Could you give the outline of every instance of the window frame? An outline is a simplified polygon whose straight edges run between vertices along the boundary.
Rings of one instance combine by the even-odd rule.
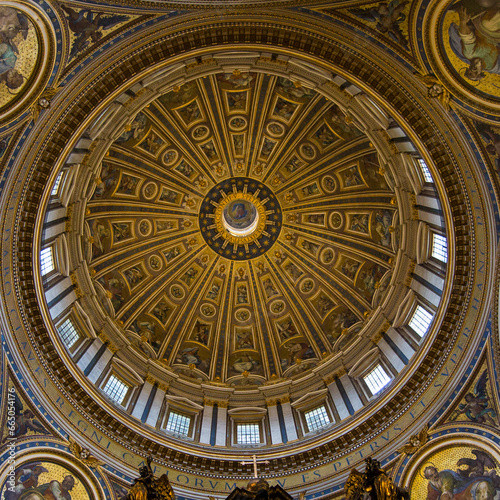
[[[74,353],[78,349],[82,342],[85,338],[83,334],[79,330],[75,321],[70,317],[72,316],[67,316],[60,321],[56,327],[56,329],[60,339],[69,352]],[[70,324],[72,329],[76,335],[75,341],[70,345],[68,345],[60,331],[60,330],[68,321]]]
[[[235,444],[239,446],[257,446],[263,444],[263,435],[262,422],[256,421],[250,421],[246,422],[243,421],[239,422],[235,422],[234,431],[235,436],[234,437]],[[256,426],[258,433],[258,437],[259,441],[245,443],[239,442],[238,437],[238,429],[243,426]]]
[[[424,339],[428,333],[430,329],[435,316],[433,312],[428,310],[425,306],[418,301],[415,306],[410,315],[406,326],[416,337],[420,341]],[[425,332],[421,335],[418,330],[415,329],[412,325],[412,323],[420,308],[422,310],[431,316],[430,322],[428,324]]]
[[[370,365],[368,369],[366,369],[364,374],[360,378],[364,386],[367,390],[370,398],[380,394],[383,391],[389,386],[394,378],[394,375],[382,361],[381,359],[377,359],[375,362]],[[366,379],[379,367],[388,378],[389,380],[374,393],[372,390]]]
[[[46,280],[53,276],[57,273],[57,264],[56,259],[55,244],[50,244],[45,246],[40,250],[39,257],[39,261],[40,273],[43,280]],[[44,272],[44,268],[49,266],[46,266],[46,259],[45,254],[50,251],[50,256],[52,267],[48,271]]]
[[[168,411],[166,412],[165,419],[164,431],[174,436],[184,438],[192,438],[194,427],[195,419],[195,415],[180,411],[176,408],[168,408]],[[177,432],[168,428],[169,423],[171,415],[175,415],[189,420],[186,433]]]
[[[324,429],[330,425],[335,422],[328,408],[328,406],[325,401],[324,403],[309,409],[303,411],[304,428],[307,433],[317,432]],[[328,422],[323,425],[312,429],[309,424],[307,415],[312,413],[319,409],[322,408],[328,419]]]
[[[435,183],[434,179],[427,163],[423,158],[417,158],[417,162],[418,164],[424,180],[425,185],[426,184],[430,184],[434,185]]]
[[[125,407],[128,402],[130,398],[131,390],[132,392],[133,387],[128,384],[124,379],[114,372],[112,370],[104,379],[101,385],[101,389],[107,398],[111,400],[114,404]],[[123,395],[122,399],[119,401],[113,397],[107,391],[106,393],[106,388],[109,382],[112,378],[116,379],[120,383],[126,388],[126,390]]]
[[[438,265],[442,265],[446,266],[448,262],[448,255],[449,257],[448,248],[448,239],[446,236],[435,231],[431,231],[431,247],[430,258],[434,260],[440,264]],[[446,260],[443,260],[437,256],[434,252],[435,247],[435,243],[434,243],[436,238],[442,238],[445,243],[446,252],[445,256]],[[443,247],[441,244],[441,250]]]

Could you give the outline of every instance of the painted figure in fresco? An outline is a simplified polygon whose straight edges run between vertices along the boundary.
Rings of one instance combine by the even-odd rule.
[[[97,182],[96,188],[93,195],[93,199],[102,198],[107,192],[111,191],[118,181],[120,171],[111,165],[103,161],[100,177],[96,182]]]
[[[236,339],[235,346],[237,350],[240,349],[252,349],[254,348],[252,335],[252,330],[247,330],[249,331],[238,331],[236,334]]]
[[[160,301],[153,309],[152,313],[161,323],[165,324],[168,318],[171,311],[171,309],[168,304],[164,301]]]
[[[90,221],[90,228],[93,239],[92,254],[94,258],[99,256],[105,253],[105,243],[109,242],[110,236],[111,236],[110,231],[104,224],[98,220]]]
[[[43,467],[41,462],[26,464],[26,465],[15,470],[15,484],[13,489],[8,488],[5,492],[5,500],[16,500],[20,497],[22,493],[28,489],[35,488],[38,486],[39,477],[41,473],[46,473],[49,471],[44,467]]]
[[[285,169],[290,173],[291,173],[295,172],[299,167],[300,169],[301,164],[300,160],[295,156],[285,165]]]
[[[468,469],[462,469],[458,468],[457,471],[447,470],[439,471],[435,466],[431,465],[427,466],[424,470],[424,476],[428,481],[427,500],[493,500],[496,494],[496,490],[500,488],[499,478],[494,470],[497,466],[494,460],[487,454],[479,450],[473,450],[472,453],[476,456],[476,460],[472,459],[462,458],[457,461],[457,467],[467,465]],[[484,472],[485,467],[493,469],[487,476]],[[469,467],[469,462],[473,464],[479,473],[473,472],[474,468]]]
[[[193,283],[196,278],[198,274],[198,270],[194,269],[195,268],[191,268],[186,271],[186,272],[180,279],[185,282],[187,286],[189,286]]]
[[[500,134],[495,131],[489,124],[478,122],[480,123],[476,123],[476,127],[482,138],[487,144],[486,147],[486,151],[490,154],[496,156],[495,161],[496,168],[500,168]]]
[[[177,247],[174,247],[163,253],[166,259],[168,263],[180,254],[180,248],[176,246]]]
[[[306,157],[311,159],[314,158],[315,154],[315,152],[313,148],[309,145],[304,145],[302,148],[302,154]]]
[[[128,223],[112,223],[113,233],[114,240],[119,242],[120,241],[127,239],[131,237],[131,233],[130,224]]]
[[[230,110],[241,110],[245,109],[246,105],[247,93],[245,92],[232,92],[227,94],[227,98],[228,104]]]
[[[261,156],[266,157],[270,155],[276,144],[276,142],[268,140],[266,137],[261,151]]]
[[[247,217],[248,213],[247,209],[243,203],[237,203],[233,205],[230,216],[234,219],[239,220],[243,218]]]
[[[408,1],[391,0],[388,4],[384,2],[380,3],[377,7],[373,7],[364,9],[349,9],[351,13],[364,20],[377,23],[375,27],[381,33],[386,34],[396,42],[406,49],[408,49],[408,42],[401,29],[400,24],[406,20],[406,15],[402,13],[408,2]]]
[[[8,89],[15,89],[20,87],[24,83],[24,78],[15,68],[19,51],[14,40],[20,32],[26,41],[28,34],[29,26],[27,17],[23,14],[19,13],[13,8],[5,6],[0,6],[0,82],[4,81]]]
[[[20,398],[16,397],[14,400],[14,409],[15,413],[14,422],[14,435],[6,435],[3,440],[4,444],[8,437],[20,438],[26,435],[31,431],[37,434],[41,434],[45,435],[48,434],[46,430],[36,417],[33,412],[29,409],[24,410],[23,404]]]
[[[322,294],[321,294],[318,301],[317,306],[318,311],[321,316],[323,316],[328,313],[331,309],[333,309],[335,305],[331,300],[330,298]]]
[[[468,419],[473,422],[491,425],[495,427],[499,426],[495,420],[497,417],[496,413],[492,407],[487,390],[488,372],[485,370],[480,377],[474,388],[474,393],[469,393],[465,395],[465,403],[459,405],[458,409],[454,411],[451,419],[454,420],[461,414],[465,414]]]
[[[238,373],[242,373],[246,371],[248,372],[256,370],[260,367],[260,363],[251,356],[244,353],[240,358],[238,358],[233,362],[232,369]]]
[[[323,147],[327,147],[331,145],[335,140],[336,138],[329,128],[325,125],[323,125],[323,126],[319,128],[315,134],[315,136],[319,141],[322,145]]]
[[[123,174],[117,191],[123,194],[134,195],[139,179],[135,177],[125,174]]]
[[[149,356],[150,354],[149,350],[143,347],[143,344],[150,344],[156,351],[161,347],[161,343],[158,339],[158,336],[156,332],[156,325],[152,322],[144,320],[136,320],[132,325],[132,330],[136,332],[140,337],[139,346],[143,352]]]
[[[70,30],[76,35],[71,51],[70,56],[75,57],[81,51],[88,47],[91,42],[96,43],[102,38],[103,34],[101,30],[107,30],[119,23],[127,21],[130,17],[123,15],[104,15],[101,13],[96,14],[90,10],[84,9],[78,12],[70,7],[62,5],[62,9],[66,12]]]
[[[131,139],[140,140],[144,135],[146,128],[147,123],[147,119],[145,115],[140,111],[135,117],[131,125],[130,126],[130,130],[126,130],[116,141],[118,143],[122,143],[126,142]]]
[[[70,492],[73,488],[75,484],[75,479],[71,474],[64,477],[63,481],[53,480],[49,483],[44,484],[34,489],[28,490],[21,494],[18,500],[71,500],[72,498]]]
[[[283,99],[278,98],[273,112],[274,114],[283,118],[289,121],[298,105],[287,101]]]
[[[315,353],[311,346],[306,343],[302,342],[293,342],[286,345],[286,350],[287,348],[289,354],[288,358],[281,360],[283,368],[283,370],[293,365],[297,359],[303,360],[304,359],[309,359],[315,357]]]
[[[362,286],[369,296],[371,296],[375,293],[376,285],[384,275],[385,269],[379,265],[375,265],[366,271],[361,272],[360,276],[361,278]]]
[[[325,188],[329,191],[333,191],[335,188],[335,182],[333,178],[329,176],[324,179],[324,184]]]
[[[156,227],[158,232],[166,231],[172,229],[174,226],[173,222],[169,221],[156,221]]]
[[[352,120],[348,120],[347,116],[346,116],[338,105],[334,105],[330,110],[329,115],[328,113],[329,118],[332,123],[332,127],[336,133],[342,137],[346,141],[359,137],[362,133],[358,129],[352,122]]]
[[[98,280],[108,291],[111,296],[110,299],[113,306],[116,312],[122,306],[125,301],[122,293],[125,288],[125,285],[121,279],[116,278],[112,276],[111,277],[105,276]]]
[[[303,240],[302,244],[302,248],[314,255],[316,255],[319,249],[319,245],[311,242],[307,240]]]
[[[294,280],[298,279],[303,273],[295,264],[291,263],[286,264],[284,268],[285,270],[292,278]]]
[[[198,353],[199,349],[198,347],[189,347],[182,350],[179,354],[176,360],[177,363],[182,363],[188,365],[188,366],[192,364],[202,371],[206,372],[208,369],[208,364],[206,360],[202,360]]]
[[[138,146],[145,151],[155,156],[164,143],[164,142],[155,132],[150,132],[146,139]]]
[[[209,160],[217,159],[218,155],[214,145],[212,141],[209,142],[204,144],[200,146],[203,151]]]
[[[137,284],[144,279],[144,275],[142,271],[139,267],[135,266],[124,272],[126,278],[131,287],[132,287]]]
[[[306,99],[310,99],[316,95],[315,91],[306,87],[297,84],[288,79],[283,77],[279,77],[276,86],[278,90],[294,98],[299,99],[303,98]]]
[[[177,203],[178,201],[178,193],[174,191],[170,190],[166,188],[163,188],[163,190],[160,196],[160,201],[164,201],[170,203]]]
[[[246,285],[238,285],[237,290],[237,303],[240,304],[248,303],[248,293]]]
[[[197,321],[193,329],[192,338],[195,341],[207,346],[209,337],[210,328],[208,324],[204,324],[198,321]]]
[[[299,334],[296,328],[291,319],[288,319],[277,323],[278,330],[282,341],[286,340],[294,336],[300,335]]]
[[[354,214],[352,216],[350,230],[367,234],[369,233],[368,223],[369,221],[369,214]]]
[[[347,171],[343,172],[344,182],[344,186],[346,187],[350,187],[360,185],[364,184],[363,183],[357,166],[352,166],[354,167],[350,167]]]
[[[220,286],[218,283],[213,283],[212,286],[211,290],[209,290],[207,294],[207,298],[214,300],[217,300],[219,296]]]
[[[380,242],[383,246],[387,247],[391,247],[391,234],[390,230],[392,219],[392,215],[390,211],[386,210],[380,210],[376,212],[375,219],[376,223],[375,228],[376,233],[380,236],[381,240]]]
[[[354,279],[355,276],[358,269],[359,269],[360,263],[353,260],[347,259],[346,258],[341,267],[341,272],[346,276],[351,279]]]
[[[10,137],[8,137],[0,139],[0,158],[1,158],[6,150],[10,140]]]
[[[311,224],[315,224],[324,225],[324,220],[325,216],[322,214],[314,214],[310,215],[307,215],[306,217],[306,221]]]
[[[331,263],[334,257],[334,254],[332,250],[331,249],[327,249],[324,253],[322,258],[324,263],[327,264]]]
[[[273,283],[270,278],[266,278],[263,282],[263,284],[266,294],[267,298],[268,298],[279,293],[276,289]]]
[[[450,46],[459,59],[469,65],[465,71],[464,76],[473,81],[480,81],[486,76],[485,72],[500,74],[500,6],[496,4],[474,16],[469,12],[467,3],[463,1],[457,9],[459,16],[459,27],[455,23],[451,24],[449,30]]]
[[[178,110],[179,113],[185,122],[188,124],[196,120],[201,117],[201,112],[199,107],[197,101],[194,101],[187,106]]]
[[[233,88],[238,89],[236,88],[241,88],[248,87],[254,79],[254,75],[247,73],[236,72],[231,74],[218,75],[217,80],[221,83],[229,84]]]
[[[183,160],[175,169],[177,171],[186,177],[189,178],[193,175],[194,171],[194,169]]]
[[[319,191],[317,183],[312,183],[314,184],[311,184],[302,188],[302,192],[304,196],[311,196],[319,193]]]
[[[348,328],[357,322],[358,320],[357,316],[351,311],[343,311],[336,315],[332,323],[332,334],[336,332],[341,331],[344,329]]]

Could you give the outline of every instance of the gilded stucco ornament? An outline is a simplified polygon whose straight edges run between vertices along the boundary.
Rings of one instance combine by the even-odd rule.
[[[419,433],[414,435],[410,436],[409,441],[402,447],[397,451],[400,453],[404,453],[408,455],[414,454],[417,451],[424,445],[428,442],[428,434],[429,426],[427,423],[422,429]]]
[[[418,72],[414,72],[415,76],[421,81],[425,84],[428,89],[427,94],[429,98],[433,99],[437,99],[443,106],[448,112],[450,108],[450,94],[440,81],[433,75],[428,74],[426,75],[422,75]]]
[[[69,442],[68,446],[73,455],[84,463],[84,464],[93,469],[103,465],[103,462],[94,457],[88,449],[83,447],[70,436],[68,437]]]

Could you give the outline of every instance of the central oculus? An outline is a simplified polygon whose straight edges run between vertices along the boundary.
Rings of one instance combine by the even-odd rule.
[[[200,209],[200,226],[204,239],[214,251],[223,256],[235,260],[244,260],[259,256],[265,252],[274,244],[280,233],[282,221],[282,213],[278,200],[272,191],[262,183],[250,178],[236,177],[224,181],[213,187],[204,199]]]
[[[242,197],[237,197],[226,205],[222,212],[222,223],[225,229],[232,235],[238,237],[243,237],[251,235],[259,225],[259,221],[260,219],[258,211],[254,203],[251,201]]]

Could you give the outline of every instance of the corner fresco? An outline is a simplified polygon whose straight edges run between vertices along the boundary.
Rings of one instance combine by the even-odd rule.
[[[445,12],[442,23],[442,41],[449,66],[459,80],[473,88],[497,99],[500,97],[500,60],[499,56],[500,42],[500,10],[497,2],[486,0],[461,0],[452,4]]]
[[[2,499],[9,500],[40,500],[55,499],[78,500],[94,500],[81,477],[73,471],[59,464],[44,460],[40,461],[28,461],[16,467],[15,473],[14,477],[10,476],[3,486],[1,492]]]
[[[19,95],[29,89],[30,77],[35,73],[39,56],[39,42],[36,30],[32,20],[22,11],[8,6],[0,6],[0,112]]]
[[[422,461],[410,484],[410,497],[415,499],[436,500],[440,499],[455,500],[492,500],[500,495],[500,464],[491,454],[477,446],[463,445],[461,446],[451,446],[441,449]]]

